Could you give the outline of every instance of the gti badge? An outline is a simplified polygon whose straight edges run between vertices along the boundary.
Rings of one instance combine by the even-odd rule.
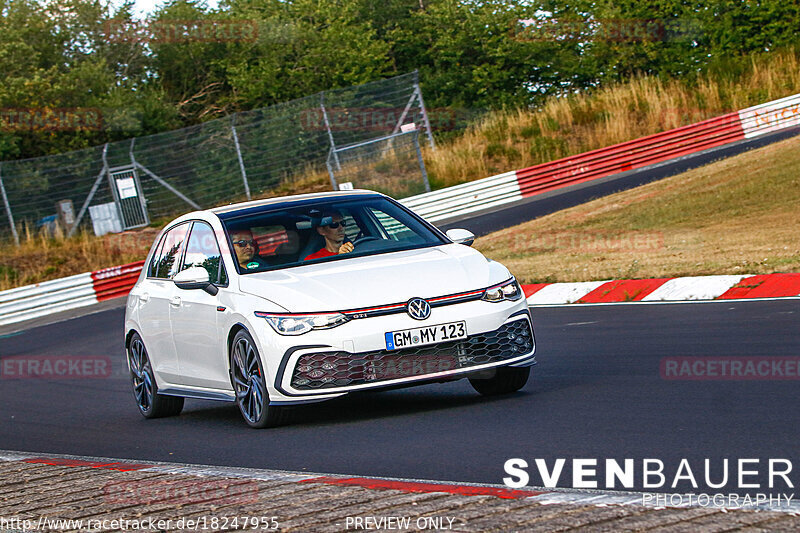
[[[430,316],[431,310],[429,303],[421,298],[413,298],[407,302],[407,313],[413,318],[417,320],[425,320]]]

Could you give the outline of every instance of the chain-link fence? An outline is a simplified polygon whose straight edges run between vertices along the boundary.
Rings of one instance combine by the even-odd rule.
[[[391,150],[396,161],[409,140],[414,139],[418,150],[420,130],[432,147],[433,141],[418,81],[418,73],[413,73],[349,88],[328,91],[266,108],[241,113],[182,129],[58,155],[0,163],[0,236],[16,235],[20,226],[38,227],[59,222],[72,233],[82,224],[92,224],[96,233],[126,229],[143,225],[156,218],[175,215],[193,209],[205,208],[264,196],[287,181],[302,177],[305,172],[327,172],[326,161],[331,154],[354,152],[345,148],[381,138],[395,138],[393,150],[382,149],[384,157],[373,161],[379,170],[392,168],[400,173],[395,180],[408,181],[405,168],[386,159]],[[390,192],[395,189],[378,186],[391,178],[391,173],[383,172],[379,181],[355,180],[358,187],[376,187]]]
[[[375,190],[395,197],[402,198],[431,191],[419,143],[419,131],[415,129],[332,149],[329,153],[327,165],[334,188],[355,188]]]

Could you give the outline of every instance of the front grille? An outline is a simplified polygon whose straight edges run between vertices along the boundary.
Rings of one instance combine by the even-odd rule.
[[[528,319],[520,319],[502,326],[495,331],[471,336],[463,340],[391,351],[381,350],[353,354],[345,351],[313,353],[306,354],[300,357],[295,367],[291,383],[294,390],[316,390],[376,383],[393,379],[423,376],[449,370],[460,369],[508,360],[529,352],[533,349],[533,337]]]

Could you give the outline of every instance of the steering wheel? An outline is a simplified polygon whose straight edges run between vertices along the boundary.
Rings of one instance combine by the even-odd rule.
[[[352,243],[354,247],[362,243],[375,240],[379,240],[379,238],[377,237],[367,235],[365,236],[357,237]]]

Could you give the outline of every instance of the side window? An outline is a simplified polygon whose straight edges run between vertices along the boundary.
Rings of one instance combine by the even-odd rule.
[[[179,263],[182,253],[187,231],[190,224],[182,224],[173,228],[165,235],[159,257],[154,266],[153,276],[158,278],[171,279],[178,271]]]
[[[227,278],[223,281],[224,276],[220,275],[221,264],[221,254],[212,228],[206,222],[194,222],[186,247],[186,252],[181,271],[191,267],[202,267],[209,273],[209,281],[215,284],[223,284],[227,282]]]
[[[269,226],[255,227],[251,228],[252,233],[257,246],[256,248],[257,254],[263,258],[276,255],[280,247],[289,242],[287,231],[283,225],[277,225],[273,226]]]
[[[391,239],[396,241],[415,240],[417,234],[404,224],[398,221],[393,217],[386,213],[378,209],[373,208],[369,208],[377,221],[382,227],[386,234]]]
[[[158,244],[156,250],[155,250],[151,259],[151,262],[148,268],[148,277],[156,277],[156,274],[160,259],[162,253],[165,240],[166,234],[164,234]]]

